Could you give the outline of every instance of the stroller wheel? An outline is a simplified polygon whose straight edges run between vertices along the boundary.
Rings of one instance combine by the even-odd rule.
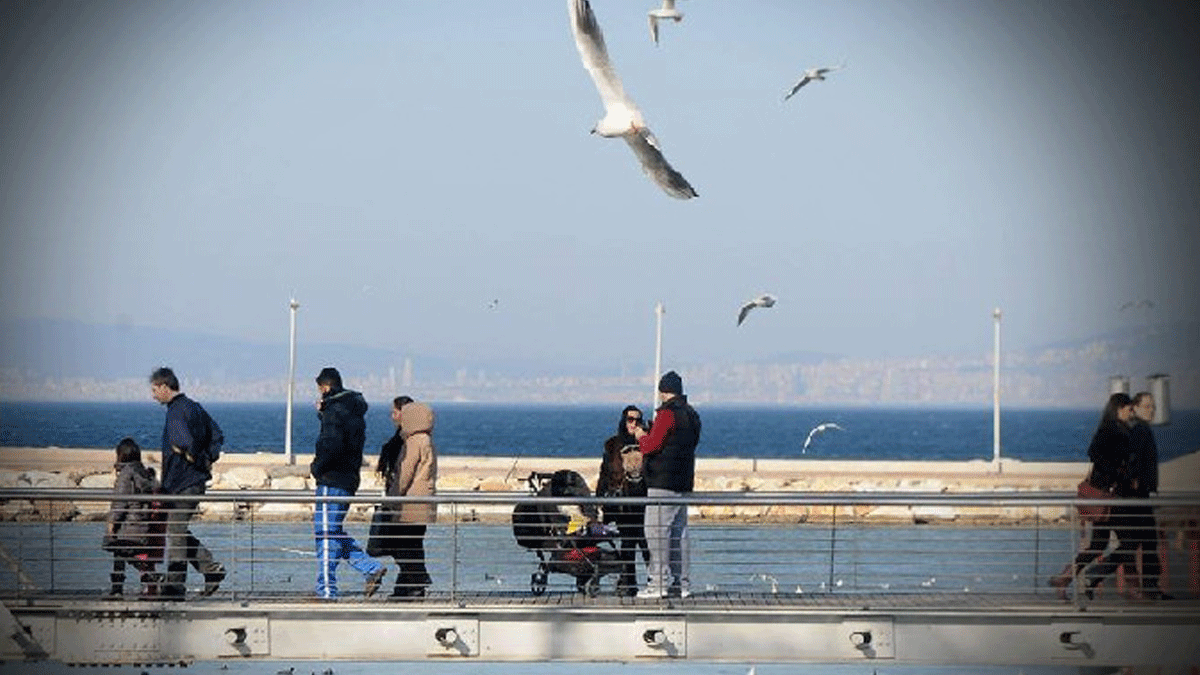
[[[536,596],[540,596],[544,594],[547,588],[547,575],[541,571],[531,574],[531,593]]]

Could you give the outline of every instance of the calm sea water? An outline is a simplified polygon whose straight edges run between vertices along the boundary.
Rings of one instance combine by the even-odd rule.
[[[699,406],[703,427],[699,457],[907,460],[967,460],[992,458],[992,415],[990,410],[936,409],[803,408]],[[434,436],[439,453],[447,455],[502,456],[599,457],[604,440],[615,432],[620,406],[505,405],[445,403],[436,405],[437,420]],[[111,448],[126,434],[147,448],[159,448],[164,412],[157,403],[0,403],[0,446]],[[1026,461],[1082,461],[1100,410],[1019,410],[1001,412],[1001,455]],[[205,403],[226,434],[226,452],[284,452],[285,404],[251,403]],[[1170,424],[1154,427],[1161,461],[1200,450],[1200,410],[1173,410]],[[292,450],[296,453],[311,453],[319,427],[311,403],[301,402],[293,410]],[[368,415],[367,455],[374,455],[392,433],[389,402],[372,402]],[[842,428],[815,435],[806,453],[802,448],[810,430],[822,422],[834,422]]]

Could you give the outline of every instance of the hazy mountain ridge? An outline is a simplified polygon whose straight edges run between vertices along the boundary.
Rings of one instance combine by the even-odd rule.
[[[146,376],[159,363],[175,367],[188,389],[211,400],[281,400],[286,394],[287,344],[260,344],[217,335],[146,327],[101,325],[64,321],[38,320],[0,323],[0,397],[10,400],[119,400],[144,398]],[[991,400],[992,357],[990,353],[893,358],[790,352],[739,363],[685,364],[689,392],[696,400],[775,404],[920,405],[924,404],[989,405]],[[607,369],[518,361],[480,363],[341,344],[307,344],[298,349],[296,369],[297,391],[303,393],[312,375],[325,365],[336,364],[356,388],[385,399],[403,389],[432,400],[603,402],[646,399],[651,388],[648,364],[616,364]],[[1174,405],[1200,408],[1200,369],[1195,358],[1200,323],[1183,322],[1130,328],[1077,340],[1058,340],[1032,349],[1001,352],[1002,398],[1010,405],[1091,407],[1103,398],[1110,375],[1126,375],[1136,391],[1150,374],[1169,373]]]

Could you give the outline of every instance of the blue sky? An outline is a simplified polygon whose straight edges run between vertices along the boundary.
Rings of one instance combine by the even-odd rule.
[[[664,362],[753,360],[795,350],[866,356],[990,352],[993,306],[1003,308],[1005,345],[1017,348],[1107,331],[1135,322],[1199,320],[1200,109],[1196,3],[875,1],[855,3],[681,0],[684,22],[662,25],[660,46],[651,44],[645,15],[653,0],[593,0],[614,64],[669,159],[701,195],[685,203],[667,197],[645,177],[624,142],[588,135],[603,107],[573,45],[565,2],[237,2],[8,3],[3,56],[5,132],[0,152],[0,319],[43,317],[203,331],[264,342],[286,342],[288,296],[300,300],[300,342],[337,342],[472,359],[541,358],[564,366],[650,362],[654,341],[654,303],[665,303]],[[803,68],[846,60],[847,68],[780,101]],[[780,301],[735,327],[738,305],[766,290]],[[1120,312],[1123,302],[1152,298],[1155,308]]]

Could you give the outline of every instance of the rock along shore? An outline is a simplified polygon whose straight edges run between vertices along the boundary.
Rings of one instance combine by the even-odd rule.
[[[1072,495],[1088,467],[1086,462],[1041,463],[1002,459],[998,464],[982,460],[963,462],[899,461],[770,460],[698,458],[696,476],[696,492],[729,493],[847,492],[856,493],[1036,493]],[[112,449],[0,448],[0,488],[86,488],[111,490],[114,479]],[[440,456],[437,487],[440,493],[473,492],[528,494],[524,479],[530,472],[574,469],[594,487],[600,462],[597,458],[494,457]],[[281,454],[228,454],[216,464],[210,490],[311,490],[315,487],[307,471],[312,454],[297,454],[289,465]],[[853,517],[884,522],[1018,522],[1036,518],[1066,521],[1070,515],[1065,507],[1057,509],[1009,506],[959,508],[881,505],[857,508]],[[798,522],[825,520],[830,515],[828,506],[704,506],[693,507],[692,513],[699,519]],[[0,502],[0,520],[40,520],[101,519],[107,512],[107,502],[69,504],[18,500]],[[1193,453],[1160,465],[1162,492],[1195,491],[1200,484],[1200,453]],[[308,518],[311,504],[258,504],[256,517],[291,520]],[[207,519],[243,517],[232,502],[203,502],[200,514]],[[457,514],[464,519],[506,519],[511,507],[481,507]],[[379,494],[383,488],[370,466],[364,465],[359,495]],[[352,518],[367,518],[371,506],[357,503],[352,509]],[[146,463],[157,468],[158,450],[143,453]]]

